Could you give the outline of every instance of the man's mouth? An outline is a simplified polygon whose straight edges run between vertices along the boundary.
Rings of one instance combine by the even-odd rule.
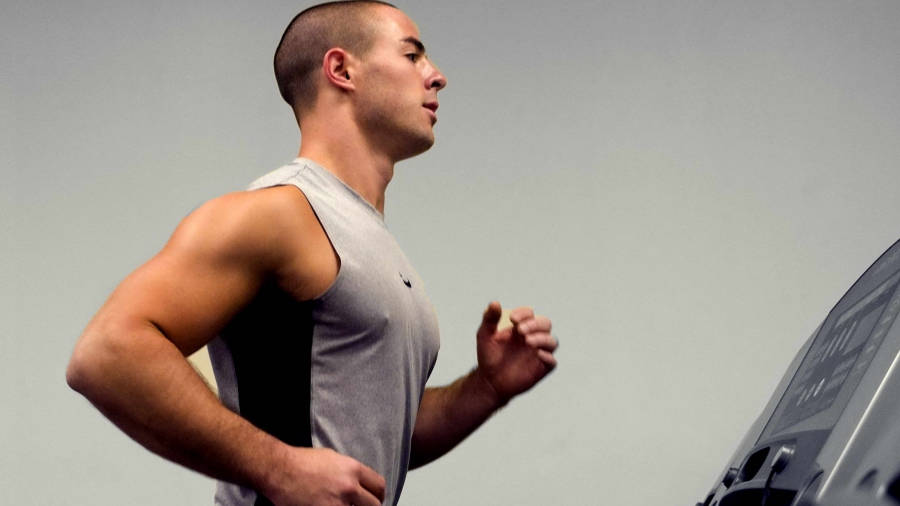
[[[430,111],[430,116],[432,117],[433,121],[437,121],[436,114],[436,110],[437,110],[439,106],[437,101],[431,101],[433,102],[428,102],[423,105],[424,108]]]

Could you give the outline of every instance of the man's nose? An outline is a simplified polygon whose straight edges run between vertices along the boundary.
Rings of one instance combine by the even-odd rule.
[[[447,79],[439,70],[435,65],[431,65],[431,71],[428,76],[426,80],[426,88],[431,89],[433,88],[439,91],[444,88],[447,84]]]

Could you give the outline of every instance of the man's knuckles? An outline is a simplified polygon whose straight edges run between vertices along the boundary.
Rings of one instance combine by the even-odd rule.
[[[515,324],[534,317],[534,313],[532,308],[525,306],[513,309],[510,313],[509,317],[511,321]]]
[[[542,350],[553,351],[557,348],[558,344],[557,340],[550,334],[545,332],[531,334],[526,337],[526,343],[530,346]]]

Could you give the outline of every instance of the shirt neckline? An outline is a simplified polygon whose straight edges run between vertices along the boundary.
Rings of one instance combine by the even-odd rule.
[[[386,227],[384,215],[380,212],[369,202],[351,187],[328,169],[316,162],[308,158],[298,157],[291,164],[302,165],[313,170],[329,180],[332,184],[340,189],[350,198],[355,201],[383,226]]]

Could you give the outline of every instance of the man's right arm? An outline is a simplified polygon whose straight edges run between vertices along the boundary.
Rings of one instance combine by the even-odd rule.
[[[88,325],[75,348],[67,373],[67,381],[123,431],[153,452],[209,476],[254,488],[279,505],[379,505],[384,495],[384,480],[377,473],[352,459],[329,450],[290,447],[223,407],[184,358],[206,344],[254,297],[265,279],[279,279],[286,272],[301,273],[291,279],[294,294],[315,287],[322,263],[302,241],[321,235],[321,228],[304,197],[295,189],[286,187],[227,195],[207,203],[185,219],[161,252],[126,278],[119,286]]]

